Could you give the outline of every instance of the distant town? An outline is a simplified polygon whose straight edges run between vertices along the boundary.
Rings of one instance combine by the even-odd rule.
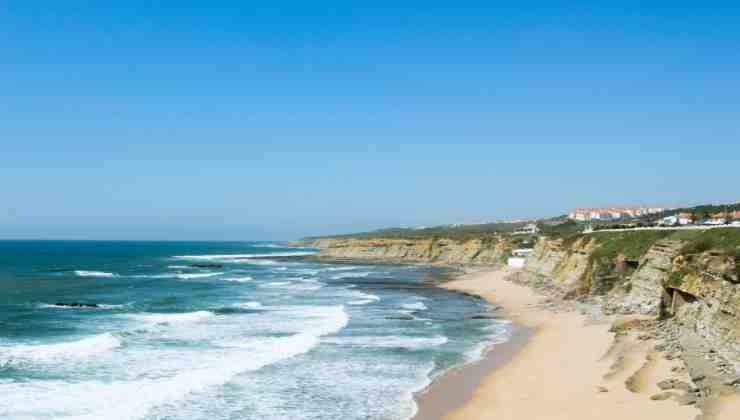
[[[701,210],[685,211],[677,211],[677,209],[668,209],[660,207],[641,207],[633,206],[627,207],[574,208],[568,214],[569,219],[580,222],[623,222],[638,221],[640,226],[645,226],[645,216],[663,216],[653,218],[649,224],[653,226],[688,226],[692,225],[711,226],[731,225],[740,226],[740,210],[725,210],[710,212]],[[629,227],[637,223],[632,223],[624,227]]]

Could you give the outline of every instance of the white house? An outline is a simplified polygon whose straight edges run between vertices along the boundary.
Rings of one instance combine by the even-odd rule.
[[[524,266],[526,259],[521,257],[511,257],[507,259],[507,264],[509,267],[516,268],[520,268],[524,267]]]
[[[536,224],[532,223],[533,224],[528,224],[516,230],[515,230],[513,234],[517,235],[532,234],[536,234],[540,231]]]
[[[522,248],[520,249],[514,249],[511,254],[515,257],[523,257],[525,258],[530,255],[535,250],[531,248]]]
[[[681,213],[677,215],[679,225],[687,225],[692,224],[692,215],[689,213]]]

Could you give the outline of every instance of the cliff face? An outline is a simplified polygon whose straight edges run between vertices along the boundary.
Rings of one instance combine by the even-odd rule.
[[[734,364],[736,370],[740,371],[740,283],[737,258],[720,253],[710,251],[696,255],[674,258],[671,276],[663,282],[664,292],[662,306],[665,315],[674,317],[684,326],[711,344],[713,349]]]
[[[321,249],[319,258],[418,263],[495,265],[504,263],[510,248],[504,240],[484,240],[476,239],[464,241],[458,241],[447,239],[422,239],[418,240],[390,239],[320,239],[310,244]]]
[[[533,253],[527,258],[524,269],[525,273],[530,281],[540,282],[544,281],[549,282],[565,294],[574,294],[585,286],[584,278],[589,267],[589,258],[594,249],[594,244],[590,240],[583,238],[570,245],[564,246],[562,240],[551,240],[543,237],[537,244]]]
[[[740,371],[740,282],[737,257],[727,252],[709,251],[693,255],[681,255],[686,242],[671,240],[658,240],[637,261],[626,259],[621,252],[611,259],[597,256],[599,246],[595,241],[584,238],[565,246],[561,240],[541,239],[532,255],[527,260],[520,280],[536,285],[548,285],[567,298],[593,298],[601,301],[605,311],[629,314],[643,314],[675,319],[685,332],[701,337],[709,347],[733,364],[736,370]]]

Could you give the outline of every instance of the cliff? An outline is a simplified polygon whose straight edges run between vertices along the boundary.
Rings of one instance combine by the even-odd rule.
[[[464,240],[442,239],[384,239],[324,238],[312,241],[309,245],[320,248],[319,258],[377,261],[407,263],[423,263],[453,265],[494,265],[504,263],[513,245],[511,241],[504,239],[476,239]]]
[[[568,242],[561,239],[541,238],[527,262],[518,280],[536,287],[548,287],[550,292],[567,299],[589,300],[599,303],[606,313],[650,315],[676,323],[681,336],[700,340],[707,354],[715,355],[724,360],[725,374],[735,374],[740,371],[740,284],[739,261],[740,229],[729,228],[710,232],[705,232],[652,235],[640,232],[587,235]]]

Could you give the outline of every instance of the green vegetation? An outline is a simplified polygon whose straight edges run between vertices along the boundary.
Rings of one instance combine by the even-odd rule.
[[[444,238],[463,241],[473,239],[489,240],[498,237],[503,234],[509,234],[522,227],[529,222],[516,222],[514,223],[492,223],[468,225],[450,225],[416,229],[404,228],[393,228],[353,234],[328,236],[332,238],[385,239],[435,239]],[[308,240],[318,239],[318,237],[305,238]]]
[[[674,232],[670,239],[686,241],[687,245],[682,250],[683,255],[696,254],[710,250],[714,250],[727,253],[736,257],[740,257],[740,228],[716,228],[718,229],[698,230],[679,230]]]
[[[567,219],[558,223],[540,223],[539,226],[543,235],[553,237],[566,237],[581,233],[585,227],[581,224],[573,220]]]
[[[614,232],[596,232],[587,236],[598,242],[598,246],[592,257],[596,259],[612,259],[622,254],[629,259],[640,259],[657,241],[665,239],[682,241],[687,243],[680,252],[685,255],[696,254],[712,250],[726,253],[740,259],[740,229],[728,227],[702,230],[696,229],[674,230],[653,230]],[[579,238],[586,237],[586,235],[576,235],[565,238],[572,241],[574,237]]]
[[[628,259],[636,260],[642,257],[654,243],[671,235],[674,232],[668,231],[647,231],[603,232],[597,232],[590,235],[600,246],[595,250],[593,257],[599,259],[605,258],[612,259],[617,257],[617,255],[622,254]]]

